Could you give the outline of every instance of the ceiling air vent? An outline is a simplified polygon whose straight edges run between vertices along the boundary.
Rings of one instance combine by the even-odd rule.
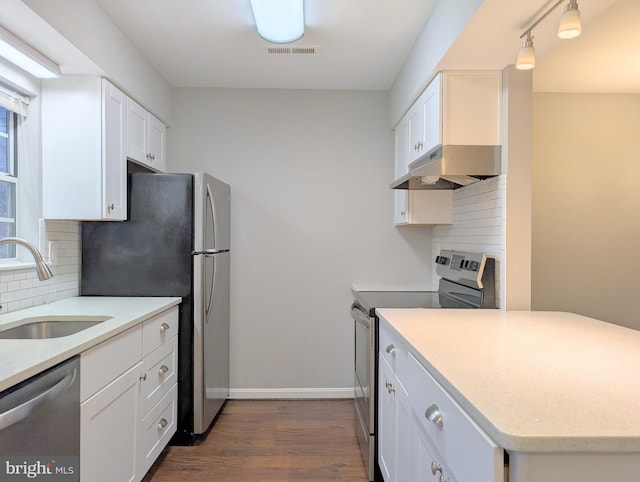
[[[318,54],[318,47],[266,47],[267,54],[272,55],[290,55],[297,54],[295,55],[303,54],[301,55]]]

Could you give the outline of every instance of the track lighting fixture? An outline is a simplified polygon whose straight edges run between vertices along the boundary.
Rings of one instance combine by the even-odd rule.
[[[535,68],[535,51],[533,41],[532,30],[555,9],[561,4],[568,0],[558,0],[541,16],[522,33],[520,39],[526,37],[518,53],[516,64],[516,68],[520,70],[529,70]],[[580,12],[578,8],[577,0],[569,0],[561,17],[557,32],[558,37],[562,39],[570,39],[579,36],[582,30]]]

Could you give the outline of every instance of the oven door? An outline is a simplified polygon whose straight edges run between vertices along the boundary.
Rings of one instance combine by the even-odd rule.
[[[375,331],[376,326],[375,317],[370,317],[356,302],[351,305],[351,315],[354,321],[355,331],[355,370],[354,385],[355,389],[354,398],[357,415],[357,421],[360,425],[358,436],[363,457],[369,476],[369,480],[373,480],[372,475],[375,462],[375,441],[374,434],[375,412],[375,383],[376,379],[375,372],[375,357],[376,353],[375,340],[376,336]]]

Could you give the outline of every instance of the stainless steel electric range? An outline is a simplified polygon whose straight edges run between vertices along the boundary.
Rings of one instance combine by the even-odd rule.
[[[356,429],[363,457],[370,481],[382,479],[376,477],[377,455],[377,409],[378,331],[378,319],[375,312],[375,308],[479,309],[496,308],[495,259],[486,254],[448,250],[442,250],[434,262],[439,279],[438,291],[430,291],[407,289],[394,290],[387,286],[374,287],[354,285],[352,289],[354,300],[350,310],[355,328],[355,365],[354,396],[356,415]]]

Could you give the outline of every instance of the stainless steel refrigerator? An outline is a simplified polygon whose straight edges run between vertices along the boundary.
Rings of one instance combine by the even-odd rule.
[[[171,443],[190,444],[207,430],[227,399],[229,391],[230,217],[230,186],[205,173],[173,174],[132,173],[128,177],[128,219],[120,222],[82,222],[82,265],[81,296],[179,296],[183,298],[180,309],[178,368],[178,430]]]

